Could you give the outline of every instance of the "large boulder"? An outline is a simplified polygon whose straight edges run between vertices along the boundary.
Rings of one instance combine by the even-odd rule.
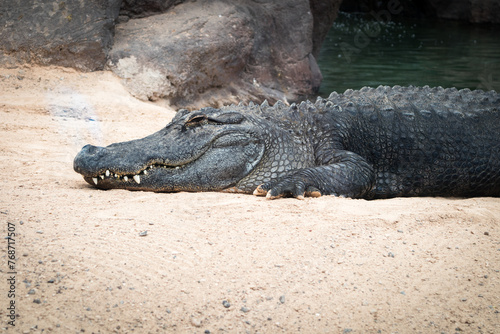
[[[71,67],[86,71],[92,71],[102,69],[106,63],[107,53],[112,44],[114,25],[115,20],[118,16],[121,0],[67,0],[63,1],[51,0],[46,1],[30,0],[1,0],[0,5],[0,62],[5,66],[14,66],[21,63],[33,63],[45,65],[58,65]]]
[[[131,93],[138,98],[151,100],[166,99],[176,106],[193,108],[208,104],[216,106],[230,102],[268,99],[272,102],[279,99],[292,100],[314,93],[320,86],[321,75],[313,54],[313,18],[309,2],[305,0],[278,1],[274,0],[200,0],[195,2],[187,1],[162,14],[136,19],[117,25],[114,45],[109,55],[109,68],[122,78]]]
[[[111,0],[10,0],[0,2],[0,65],[10,67],[25,63],[66,66],[86,71],[102,70],[106,66],[120,76],[131,93],[142,99],[154,100],[165,99],[174,105],[193,108],[203,105],[220,105],[230,102],[268,99],[271,103],[277,100],[294,100],[316,93],[321,81],[321,74],[315,60],[322,42],[337,13],[340,0]]]

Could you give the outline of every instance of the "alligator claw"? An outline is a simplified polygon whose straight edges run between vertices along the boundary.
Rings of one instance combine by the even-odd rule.
[[[322,196],[321,192],[318,190],[315,190],[311,191],[306,191],[305,196],[307,197],[311,197],[315,198],[320,197]]]
[[[268,192],[267,190],[263,189],[263,185],[262,184],[260,185],[254,190],[253,195],[258,196],[266,196]]]
[[[283,197],[283,194],[274,195],[273,196],[271,191],[268,191],[266,197],[266,199],[271,199],[269,200],[277,199]]]
[[[303,201],[307,197],[318,197],[322,196],[321,192],[317,188],[313,187],[308,187],[307,191],[299,192],[297,188],[293,189],[296,191],[287,190],[289,191],[281,191],[276,188],[278,187],[273,187],[267,191],[269,184],[261,184],[254,190],[253,195],[258,196],[264,196],[268,199],[276,199],[281,198],[289,194],[298,199]]]

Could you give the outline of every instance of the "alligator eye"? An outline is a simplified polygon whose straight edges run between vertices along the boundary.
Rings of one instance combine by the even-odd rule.
[[[195,115],[185,122],[185,126],[191,127],[192,126],[196,126],[204,124],[206,124],[208,119],[206,115]]]

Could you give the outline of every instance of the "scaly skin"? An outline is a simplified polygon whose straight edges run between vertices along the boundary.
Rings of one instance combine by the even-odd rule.
[[[315,104],[308,101],[287,106],[280,102],[271,107],[265,101],[262,105],[230,106],[220,109],[206,108],[191,112],[182,109],[164,129],[143,139],[114,144],[106,147],[85,146],[75,159],[74,168],[89,183],[101,189],[117,188],[165,192],[184,191],[229,191],[252,193],[272,199],[287,196],[296,197],[330,195],[369,199],[402,196],[500,196],[500,95],[494,92],[418,87],[380,87],[375,89],[366,87],[358,91],[349,90],[342,94],[332,93],[328,99],[318,98]]]

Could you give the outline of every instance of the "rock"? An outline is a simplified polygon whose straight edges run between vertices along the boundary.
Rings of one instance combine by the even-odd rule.
[[[192,325],[196,327],[201,327],[202,323],[203,322],[199,319],[194,317],[191,317],[190,320]]]
[[[186,0],[123,0],[120,10],[120,16],[125,16],[129,18],[138,18],[145,17],[165,12],[172,7],[181,3]]]
[[[195,2],[184,2],[178,5],[174,9],[162,14],[136,19],[117,25],[114,45],[110,53],[109,68],[122,78],[125,85],[132,95],[144,100],[168,99],[171,104],[184,108],[197,108],[208,105],[217,106],[233,102],[268,99],[272,103],[280,99],[293,100],[316,92],[321,82],[321,75],[313,54],[313,19],[308,0],[281,1],[267,0],[256,1],[248,0],[226,1],[200,0]]]
[[[72,0],[61,1],[51,0],[46,1],[28,0],[11,0],[0,2],[0,41],[0,63],[8,67],[14,67],[18,64],[25,63],[32,63],[44,65],[58,65],[71,67],[86,71],[90,71],[102,69],[106,62],[107,52],[111,46],[113,39],[114,21],[118,16],[121,0],[98,1]]]
[[[233,1],[215,0],[188,1],[184,0],[75,0],[59,1],[14,0],[0,2],[0,63],[5,67],[15,67],[24,63],[65,66],[87,71],[101,70],[106,66],[122,78],[130,93],[143,100],[167,99],[170,103],[179,107],[196,108],[209,105],[216,106],[233,102],[268,99],[271,104],[278,100],[293,101],[313,94],[318,90],[322,77],[315,58],[338,9],[341,0],[237,0]]]

